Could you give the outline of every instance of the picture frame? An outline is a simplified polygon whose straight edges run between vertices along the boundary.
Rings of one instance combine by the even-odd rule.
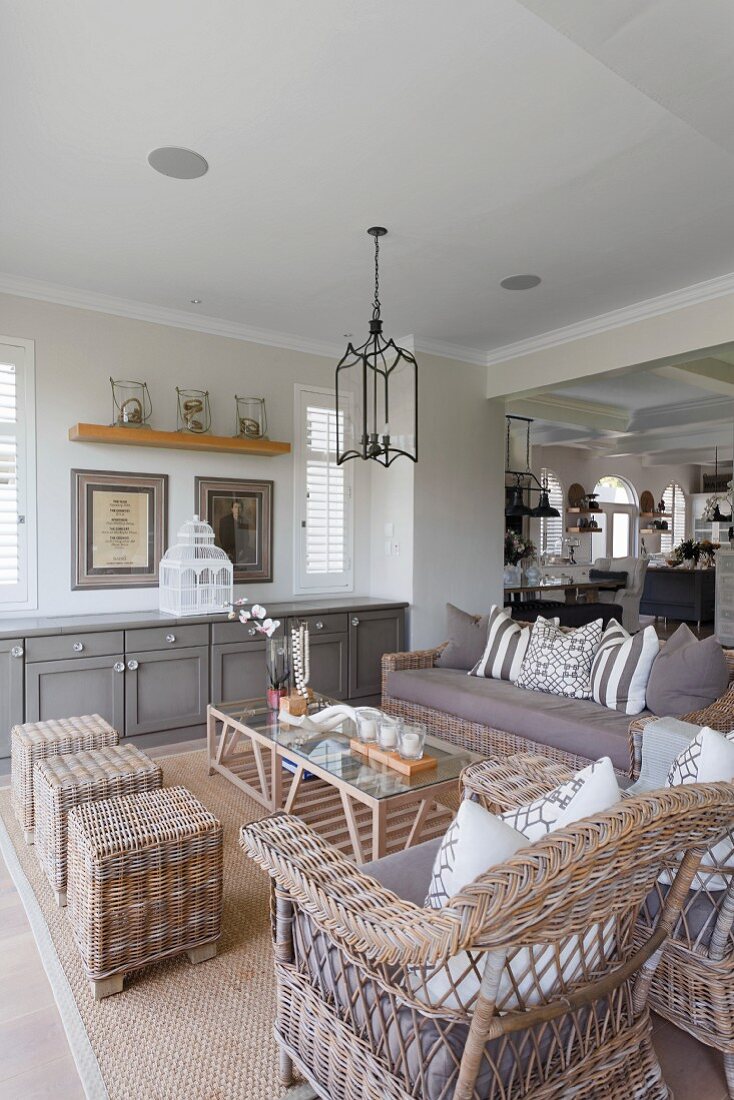
[[[273,582],[273,481],[259,481],[243,479],[195,477],[195,506],[200,517],[208,522],[214,531],[216,545],[225,551],[234,566],[234,584]]]
[[[167,515],[168,475],[71,469],[71,590],[152,587],[159,585],[159,563],[167,544]]]

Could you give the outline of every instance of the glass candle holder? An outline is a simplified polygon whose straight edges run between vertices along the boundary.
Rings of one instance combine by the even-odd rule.
[[[387,750],[397,751],[400,730],[402,726],[402,719],[390,715],[382,714],[379,721],[378,734],[378,739],[380,747]]]
[[[427,730],[424,724],[404,724],[399,732],[398,741],[398,751],[400,756],[409,760],[417,760],[423,757]]]
[[[267,702],[269,709],[278,711],[281,699],[288,695],[292,670],[290,638],[285,636],[267,638],[265,642],[266,668],[266,690]]]
[[[113,401],[113,426],[124,427],[143,427],[149,419],[152,411],[152,403],[148,392],[147,383],[133,380],[114,379],[110,377]]]
[[[235,395],[236,409],[236,430],[235,435],[242,438],[259,439],[266,437],[267,429],[267,423],[264,398],[242,397]]]
[[[380,711],[374,708],[364,707],[355,709],[358,739],[364,743],[372,743],[378,740],[379,725],[382,715]]]
[[[177,400],[177,431],[187,432],[197,434],[208,432],[211,426],[211,417],[208,391],[189,389],[181,389],[176,386]]]

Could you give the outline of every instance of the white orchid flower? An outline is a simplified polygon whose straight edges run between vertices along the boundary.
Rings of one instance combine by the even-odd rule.
[[[242,609],[239,613],[239,620],[242,624],[248,622],[251,618],[250,612]]]
[[[265,608],[258,604],[252,606],[252,613],[253,617],[260,619],[265,619],[267,615],[267,612]]]
[[[262,623],[260,629],[261,633],[265,634],[269,638],[271,637],[280,625],[280,620],[273,620],[270,618],[266,618]]]
[[[241,597],[234,601],[235,606],[243,605],[249,602],[248,598],[244,597]]]

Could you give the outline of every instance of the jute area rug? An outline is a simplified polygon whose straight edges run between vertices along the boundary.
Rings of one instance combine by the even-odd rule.
[[[282,1095],[277,1073],[277,1050],[272,1034],[275,1004],[269,921],[269,878],[242,853],[237,840],[240,825],[263,816],[263,809],[220,776],[208,777],[205,752],[193,752],[161,758],[165,785],[184,784],[224,823],[224,922],[216,959],[194,966],[183,956],[142,969],[128,977],[123,993],[95,1003],[83,972],[64,911],[57,908],[32,846],[26,846],[11,810],[9,789],[0,791],[0,817],[7,831],[3,846],[11,870],[24,900],[57,1000],[82,1080],[92,1100],[251,1100],[271,1100]]]

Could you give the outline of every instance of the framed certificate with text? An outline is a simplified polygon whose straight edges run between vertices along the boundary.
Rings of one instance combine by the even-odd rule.
[[[72,589],[135,587],[157,586],[159,563],[166,548],[167,528],[167,476],[72,469],[71,473],[72,521]]]

